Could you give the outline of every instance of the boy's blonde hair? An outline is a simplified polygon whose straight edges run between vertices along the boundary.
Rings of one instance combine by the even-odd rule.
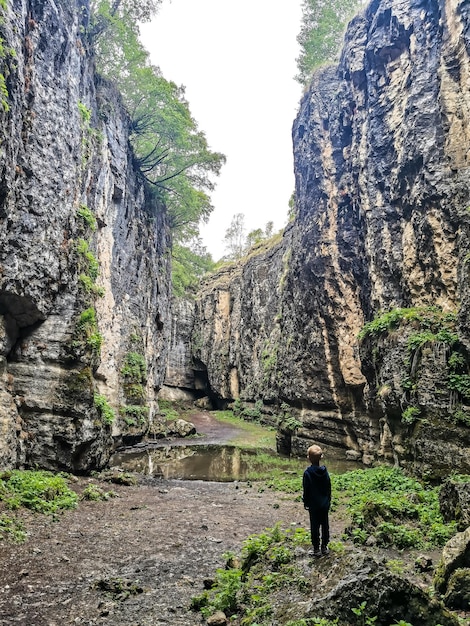
[[[307,453],[307,457],[310,461],[311,462],[315,462],[320,460],[323,456],[323,452],[319,445],[313,445],[308,448]]]

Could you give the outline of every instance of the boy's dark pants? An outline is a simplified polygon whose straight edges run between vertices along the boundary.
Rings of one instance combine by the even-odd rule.
[[[329,526],[328,509],[315,509],[309,508],[310,523],[311,531],[311,540],[314,550],[319,549],[320,547],[320,526],[322,531],[321,543],[322,547],[326,547],[329,542],[330,537],[329,534]]]

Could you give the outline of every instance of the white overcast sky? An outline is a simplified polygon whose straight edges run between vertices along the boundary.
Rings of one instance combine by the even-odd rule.
[[[210,149],[226,155],[227,159],[211,198],[215,208],[208,224],[201,226],[201,238],[216,261],[225,253],[223,238],[235,213],[244,213],[247,231],[263,227],[272,220],[277,231],[287,224],[288,202],[294,188],[291,130],[302,92],[301,87],[294,79],[299,51],[296,39],[300,29],[302,0],[165,0],[152,23],[141,26],[142,40],[151,57],[152,63],[160,67],[165,78],[185,87],[191,113],[206,136]]]

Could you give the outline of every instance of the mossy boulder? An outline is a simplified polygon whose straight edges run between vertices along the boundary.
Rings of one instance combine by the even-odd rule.
[[[463,574],[459,572],[458,576],[453,578],[455,572],[470,571],[470,527],[464,531],[456,535],[448,541],[443,550],[441,559],[437,568],[434,580],[434,584],[437,591],[446,597],[451,594],[452,589],[459,587],[459,581],[463,580]],[[465,580],[469,580],[468,576]]]

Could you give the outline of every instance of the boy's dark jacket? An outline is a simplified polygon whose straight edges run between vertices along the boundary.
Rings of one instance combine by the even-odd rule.
[[[326,466],[310,465],[305,471],[303,475],[303,502],[305,507],[317,510],[328,510],[331,502],[331,481]]]

